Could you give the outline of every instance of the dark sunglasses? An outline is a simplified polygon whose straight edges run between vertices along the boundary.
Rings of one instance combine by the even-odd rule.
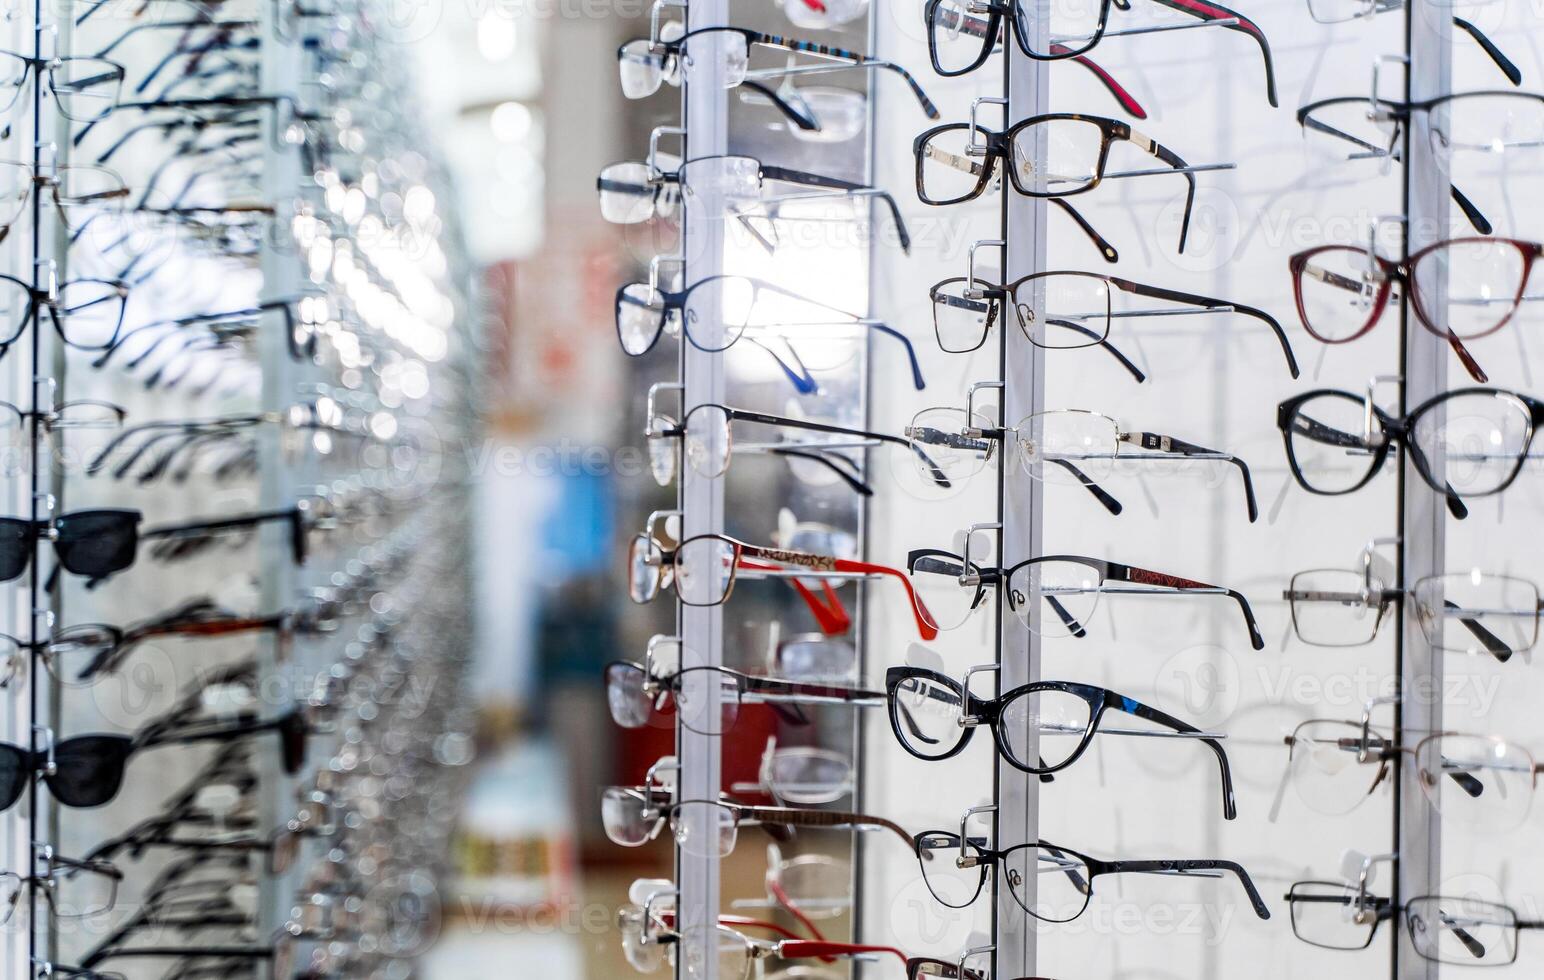
[[[119,509],[82,510],[62,515],[50,521],[19,518],[0,518],[0,582],[18,579],[27,570],[39,537],[46,537],[52,541],[60,564],[69,572],[92,579],[101,579],[130,567],[135,559],[138,542],[138,525],[142,516],[138,510]]]
[[[228,741],[267,732],[277,732],[280,737],[281,757],[286,774],[296,774],[304,765],[309,727],[301,711],[294,710],[275,720],[231,723],[195,723],[176,727],[141,738],[126,735],[96,734],[72,737],[44,750],[32,750],[0,742],[0,812],[11,807],[20,799],[30,777],[39,773],[57,800],[66,807],[91,808],[111,803],[121,789],[128,760],[139,750],[165,745],[179,745],[210,741]]]

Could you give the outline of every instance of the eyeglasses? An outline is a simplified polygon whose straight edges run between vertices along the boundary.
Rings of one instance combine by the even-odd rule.
[[[1059,681],[1042,681],[1019,686],[991,699],[978,698],[956,680],[929,668],[901,666],[886,670],[886,691],[892,730],[903,748],[915,757],[931,761],[951,758],[963,750],[979,725],[990,726],[1001,758],[1017,769],[1034,774],[1054,774],[1076,763],[1097,733],[1143,737],[1179,737],[1199,739],[1216,754],[1220,768],[1225,819],[1235,819],[1236,812],[1229,761],[1218,737],[1126,696],[1099,687]],[[1167,729],[1159,732],[1101,728],[1105,713],[1112,710],[1138,717]],[[1027,760],[1037,752],[1036,762]]]
[[[661,676],[652,676],[643,665],[618,660],[604,668],[608,704],[613,720],[622,728],[673,727],[675,718],[687,729],[704,735],[722,735],[733,729],[743,704],[766,703],[770,705],[823,703],[844,704],[878,704],[884,694],[855,688],[754,676],[716,666],[690,667]]]
[[[19,278],[0,274],[0,310],[11,311],[8,331],[0,336],[0,356],[4,356],[21,336],[40,308],[46,310],[57,334],[66,345],[88,351],[104,350],[115,342],[121,329],[128,292],[127,284],[117,280],[82,278],[65,281],[50,289],[37,289]]]
[[[721,477],[727,472],[736,448],[733,428],[736,421],[848,437],[852,439],[905,447],[916,460],[923,477],[938,487],[947,488],[951,482],[920,441],[881,433],[801,419],[748,411],[711,403],[705,403],[692,407],[679,425],[665,415],[653,415],[647,433],[651,472],[659,486],[667,486],[676,475],[682,454],[697,475],[709,479]],[[846,448],[848,444],[782,442],[762,443],[747,441],[739,446],[740,452],[779,449],[799,449]]]
[[[1107,340],[1114,319],[1185,315],[1191,311],[1172,308],[1121,310],[1112,297],[1118,292],[1196,307],[1196,312],[1226,310],[1261,321],[1271,328],[1282,348],[1291,376],[1297,378],[1299,371],[1291,346],[1280,324],[1265,311],[1231,301],[1147,285],[1112,276],[1070,270],[1034,273],[1002,286],[976,278],[956,277],[939,282],[930,289],[936,338],[942,351],[965,354],[981,348],[994,324],[1005,321],[1005,308],[1011,309],[1024,337],[1043,349],[1076,349],[1102,345],[1140,382],[1145,376]]]
[[[950,552],[934,549],[917,549],[908,554],[907,566],[913,591],[928,603],[928,608],[939,607],[933,621],[942,629],[952,629],[963,623],[985,600],[989,588],[1006,585],[1005,597],[1010,607],[1033,633],[1055,637],[1084,637],[1101,594],[1167,594],[1225,596],[1237,602],[1255,650],[1264,649],[1264,641],[1247,599],[1238,591],[1159,572],[1083,556],[1055,555],[1030,559],[1006,569],[981,565]]]
[[[232,535],[246,536],[265,523],[284,523],[289,533],[291,557],[297,566],[305,564],[308,554],[307,532],[330,519],[331,509],[322,498],[308,498],[303,507],[299,505],[274,511],[253,512],[224,518],[148,528],[140,536],[143,541],[155,541],[154,555],[161,560],[182,558],[204,551],[222,537]]]
[[[15,222],[20,219],[26,204],[39,187],[48,187],[47,199],[57,209],[65,226],[76,232],[82,223],[73,214],[82,211],[89,213],[105,208],[120,207],[130,193],[120,177],[105,168],[90,166],[61,166],[49,175],[42,175],[31,165],[17,161],[0,160],[0,240],[4,239]]]
[[[1520,931],[1544,928],[1544,922],[1524,919],[1512,907],[1464,896],[1421,896],[1412,899],[1398,910],[1389,899],[1368,894],[1362,888],[1334,882],[1307,881],[1295,883],[1287,895],[1295,937],[1321,948],[1344,950],[1366,949],[1371,944],[1379,925],[1402,912],[1416,954],[1429,961],[1462,966],[1505,966],[1517,961]]]
[[[1450,512],[1460,519],[1468,514],[1461,498],[1499,494],[1513,483],[1529,455],[1535,430],[1544,420],[1544,401],[1496,388],[1468,388],[1443,393],[1425,401],[1400,419],[1373,405],[1370,398],[1332,389],[1316,389],[1288,399],[1278,406],[1277,423],[1294,478],[1303,489],[1321,495],[1344,495],[1364,487],[1381,468],[1395,445],[1408,452],[1417,472],[1432,489],[1446,496]]]
[[[1235,862],[1213,859],[1104,861],[1043,840],[999,850],[987,846],[982,840],[942,831],[932,831],[916,835],[915,847],[922,876],[932,896],[947,908],[967,908],[977,900],[985,883],[988,870],[993,868],[1019,906],[1028,914],[1044,922],[1066,923],[1078,918],[1086,910],[1094,891],[1094,879],[1100,875],[1121,874],[1167,875],[1188,878],[1218,878],[1229,872],[1238,879],[1258,917],[1267,920],[1271,915],[1246,870]]]
[[[1110,147],[1116,141],[1130,142],[1185,177],[1189,187],[1180,231],[1179,252],[1184,250],[1196,184],[1191,166],[1170,150],[1131,128],[1127,123],[1103,117],[1069,113],[1056,113],[1030,117],[999,133],[971,123],[947,124],[924,131],[913,143],[917,191],[924,204],[949,205],[973,200],[985,192],[1000,163],[1012,186],[1021,194],[1041,198],[1052,198],[1088,192],[1108,177],[1151,175],[1152,171],[1106,174],[1106,165]],[[978,133],[985,144],[976,143]]]
[[[1094,48],[1105,35],[1112,0],[1080,4],[1053,4],[1044,8],[1026,7],[1021,1],[979,2],[972,0],[929,0],[924,12],[932,66],[942,76],[958,76],[980,68],[1002,38],[1004,20],[1009,23],[1021,53],[1035,60],[1054,60],[1079,57]],[[1221,5],[1193,0],[1154,0],[1159,4],[1207,22],[1226,22],[1220,25],[1256,39],[1264,57],[1269,105],[1277,106],[1271,51],[1262,30],[1248,18]],[[1030,21],[1036,13],[1045,20],[1043,41]],[[1141,28],[1131,31],[1114,30],[1110,36],[1143,32]],[[1129,3],[1119,3],[1121,10],[1129,10]]]
[[[1544,95],[1523,92],[1487,91],[1444,95],[1414,103],[1363,97],[1337,97],[1317,101],[1298,109],[1297,119],[1305,134],[1326,141],[1330,149],[1343,154],[1349,150],[1351,159],[1400,159],[1399,146],[1403,131],[1415,112],[1429,115],[1431,146],[1438,156],[1507,154],[1509,162],[1516,151],[1544,147]],[[1450,195],[1473,228],[1482,235],[1490,235],[1494,227],[1472,200],[1455,185]]]
[[[913,76],[901,66],[846,49],[729,26],[693,29],[674,39],[636,39],[622,44],[617,53],[622,91],[627,98],[638,99],[653,95],[664,81],[676,86],[682,82],[682,63],[693,56],[689,48],[701,48],[703,57],[712,59],[719,66],[724,88],[734,88],[750,77],[750,48],[755,45],[811,54],[851,62],[853,67],[866,69],[877,68],[893,72],[904,80],[929,118],[939,118],[939,112]]]
[[[19,518],[0,518],[0,581],[13,581],[28,569],[38,538],[52,540],[60,564],[66,571],[97,581],[132,566],[137,550],[140,511],[105,509],[71,512],[48,520],[33,521]]]
[[[642,973],[656,972],[669,962],[673,963],[680,936],[672,931],[677,919],[672,908],[664,907],[661,899],[671,896],[653,896],[645,905],[629,904],[618,909],[617,919],[624,955],[630,966]],[[767,932],[789,940],[801,940],[801,936],[775,923],[739,915],[719,915],[716,924],[727,929],[752,929]],[[823,940],[816,929],[814,938]]]
[[[1388,899],[1367,894],[1364,889],[1346,883],[1323,881],[1301,881],[1293,884],[1284,899],[1288,904],[1293,933],[1300,940],[1322,948],[1342,950],[1364,949],[1370,946],[1380,924],[1394,917],[1395,911]]]
[[[72,737],[36,751],[0,742],[0,812],[16,804],[31,779],[38,773],[60,803],[72,808],[93,808],[112,802],[122,786],[126,766],[133,753],[151,747],[226,741],[268,732],[280,733],[286,771],[293,775],[303,764],[309,726],[298,709],[270,722],[196,723],[163,727],[150,723],[139,736],[97,734]]]
[[[1307,7],[1311,17],[1318,23],[1327,24],[1344,23],[1354,20],[1372,17],[1377,14],[1404,9],[1403,0],[1307,0]],[[1520,84],[1522,79],[1521,71],[1476,25],[1458,16],[1453,16],[1452,21],[1453,25],[1468,34],[1514,86]]]
[[[264,630],[277,630],[300,625],[306,617],[287,613],[274,615],[240,616],[201,598],[188,602],[167,613],[124,628],[100,624],[84,624],[63,628],[45,640],[27,643],[8,637],[0,637],[0,650],[8,643],[15,649],[36,650],[45,667],[59,682],[68,686],[90,686],[101,676],[115,672],[146,640],[158,637],[211,638]]]
[[[674,172],[667,173],[643,162],[621,162],[604,167],[596,181],[603,217],[612,222],[630,224],[646,221],[660,214],[672,214],[678,202],[689,205],[697,196],[710,195],[724,208],[734,213],[764,203],[765,184],[771,182],[880,199],[886,206],[897,229],[899,241],[904,252],[909,252],[910,238],[894,197],[882,189],[829,176],[770,165],[745,155],[713,155],[694,158],[679,164]]]
[[[1486,654],[1501,662],[1536,646],[1544,604],[1536,583],[1517,577],[1477,570],[1419,578],[1410,592],[1415,616],[1427,641],[1437,650],[1471,655]],[[1390,606],[1401,598],[1401,592],[1386,585],[1393,571],[1369,560],[1363,570],[1339,569],[1312,569],[1295,573],[1282,597],[1290,602],[1294,632],[1302,642],[1315,646],[1346,647],[1365,645],[1375,638]]]
[[[895,340],[904,346],[917,390],[925,387],[915,351],[905,335],[880,321],[851,314],[759,279],[730,275],[707,277],[680,291],[667,291],[647,282],[629,282],[618,289],[615,302],[615,321],[622,350],[632,356],[642,356],[654,348],[665,331],[684,336],[693,347],[709,352],[725,351],[743,337],[764,348],[801,393],[813,393],[818,387],[809,370],[835,366],[804,355],[832,346],[831,332],[857,327],[875,331]],[[791,356],[786,361],[772,344],[783,344]],[[795,340],[808,340],[796,347]]]
[[[1248,516],[1251,524],[1259,517],[1248,464],[1235,456],[1158,433],[1142,431],[1123,431],[1116,420],[1095,412],[1071,409],[1034,413],[1008,429],[980,425],[984,420],[962,409],[943,407],[920,411],[905,430],[916,459],[928,458],[952,481],[966,480],[982,470],[994,455],[996,444],[1011,437],[1015,455],[1029,476],[1047,483],[1084,486],[1112,515],[1121,513],[1124,506],[1103,488],[1122,462],[1198,461],[1213,460],[1236,465],[1242,478]],[[1122,451],[1122,446],[1133,446],[1140,452]]]
[[[56,855],[49,849],[45,849],[43,857],[48,870],[43,876],[23,876],[14,872],[0,872],[0,924],[9,922],[26,891],[40,890],[56,918],[81,918],[99,915],[114,907],[119,886],[124,876],[113,864],[103,860],[79,861]]]
[[[920,636],[929,641],[938,635],[929,611],[913,590],[908,576],[895,568],[858,561],[752,545],[721,534],[704,534],[689,538],[667,551],[648,533],[635,536],[629,554],[630,595],[634,602],[647,603],[657,596],[661,588],[674,586],[678,598],[684,605],[711,606],[727,602],[742,568],[757,574],[791,572],[798,575],[800,568],[817,574],[842,573],[886,576],[904,585]]]
[[[1364,335],[1380,321],[1397,282],[1407,293],[1417,320],[1430,332],[1446,340],[1474,380],[1483,383],[1489,379],[1463,342],[1491,335],[1510,322],[1523,301],[1534,262],[1544,250],[1544,245],[1520,240],[1471,237],[1433,243],[1400,263],[1385,259],[1359,246],[1324,246],[1299,253],[1289,259],[1298,313],[1307,332],[1326,344],[1347,343]],[[1446,297],[1446,322],[1438,324],[1434,315],[1441,297]]]
[[[16,103],[31,74],[35,71],[65,118],[77,122],[92,122],[106,117],[117,104],[126,70],[120,65],[102,58],[89,57],[33,58],[9,51],[0,51],[0,94],[0,108],[0,112],[9,111]]]
[[[1413,748],[1400,746],[1391,738],[1375,730],[1365,715],[1362,723],[1317,719],[1301,722],[1285,740],[1290,752],[1285,777],[1305,805],[1323,815],[1340,816],[1355,810],[1389,777],[1390,767],[1406,754],[1412,757],[1421,791],[1438,811],[1456,823],[1496,833],[1519,827],[1530,811],[1540,767],[1528,751],[1497,736],[1438,733],[1424,737]]]
[[[880,829],[899,836],[911,849],[912,837],[896,824],[884,818],[864,814],[833,810],[751,806],[727,802],[698,800],[677,802],[662,813],[662,818],[668,821],[678,847],[691,855],[725,857],[735,849],[739,825],[743,824],[836,829]]]

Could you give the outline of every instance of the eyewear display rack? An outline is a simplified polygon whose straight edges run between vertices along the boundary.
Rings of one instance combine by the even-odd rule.
[[[1411,453],[1403,453],[1399,473],[1399,536],[1396,590],[1400,590],[1397,648],[1400,699],[1395,709],[1401,745],[1413,745],[1427,734],[1444,731],[1443,700],[1426,692],[1443,692],[1444,651],[1434,648],[1415,619],[1411,589],[1421,577],[1446,573],[1447,500],[1419,477]],[[1449,238],[1451,178],[1449,160],[1436,150],[1431,113],[1412,113],[1404,139],[1403,259],[1433,242]],[[1442,832],[1441,818],[1421,788],[1413,754],[1405,753],[1398,768],[1395,812],[1396,872],[1393,901],[1443,893]],[[1411,4],[1406,9],[1405,101],[1413,102],[1453,92],[1453,22],[1440,8]],[[1402,414],[1448,388],[1449,345],[1415,321],[1407,294],[1401,306],[1400,385]],[[1401,927],[1394,948],[1393,973],[1397,980],[1436,980],[1442,966],[1416,954],[1401,916],[1395,918]],[[1429,298],[1435,322],[1447,323],[1448,297],[1445,290]],[[1445,447],[1429,444],[1420,449],[1440,460]]]
[[[718,980],[717,923],[721,903],[719,858],[708,849],[687,847],[677,851],[678,916],[682,935],[688,943],[702,943],[698,953],[683,949],[678,955],[678,969],[684,970],[689,962],[697,965],[703,980]],[[717,39],[709,41],[713,56],[689,59],[683,84],[683,160],[729,152],[729,100],[722,74],[729,69]],[[724,271],[724,200],[711,190],[686,206],[681,239],[681,288]],[[721,738],[694,731],[683,724],[677,730],[679,799],[716,801],[723,783]],[[725,665],[724,607],[677,604],[681,667]],[[681,465],[679,494],[681,538],[726,531],[724,479],[702,479],[689,465]],[[681,418],[698,404],[725,404],[727,381],[723,353],[708,353],[683,340],[681,347]],[[691,0],[685,11],[687,31],[730,23],[728,0]],[[696,671],[682,696],[699,698],[710,718],[722,693],[718,685],[701,676],[712,671]],[[712,830],[705,826],[686,830],[704,841]]]
[[[0,936],[0,972],[9,977],[121,975],[138,980],[185,968],[229,977],[402,976],[433,935],[437,882],[446,872],[458,768],[468,762],[472,717],[459,684],[469,653],[467,476],[458,447],[473,438],[475,353],[467,258],[448,208],[448,184],[415,120],[412,76],[377,4],[52,4],[37,0],[0,37],[31,62],[31,79],[10,116],[0,154],[30,166],[30,204],[1,245],[8,273],[32,284],[36,300],[1,368],[4,398],[30,413],[7,470],[7,507],[41,526],[26,574],[10,586],[4,631],[25,646],[4,691],[3,739],[40,757],[21,801],[0,817],[2,870],[35,878]],[[60,568],[53,541],[60,513],[129,506],[144,513],[132,567],[91,580]],[[134,735],[122,788],[100,807],[65,807],[45,786],[57,743],[90,732]],[[51,640],[64,629],[99,622],[142,633],[121,666],[82,684],[83,655]],[[113,339],[81,333],[91,316],[64,300],[63,284],[90,277],[116,282],[124,313]],[[110,907],[86,914],[62,905],[66,859],[82,860],[116,881]],[[69,425],[64,405],[122,406]],[[197,606],[204,619],[168,615]]]

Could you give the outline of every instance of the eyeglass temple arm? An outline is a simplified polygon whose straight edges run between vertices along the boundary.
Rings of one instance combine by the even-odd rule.
[[[755,929],[769,932],[786,940],[798,941],[802,938],[796,933],[776,923],[744,916],[721,913],[718,917],[718,925],[743,929]],[[675,914],[666,912],[659,915],[661,921],[668,925],[673,924]],[[825,962],[832,961],[826,957]]]
[[[797,350],[786,339],[782,340],[793,362],[792,364],[769,345],[753,337],[746,336],[747,342],[763,351],[772,358],[787,379],[799,394],[807,395],[814,394],[820,389],[818,383],[798,355]]]
[[[815,921],[810,918],[788,893],[776,876],[769,870],[766,883],[769,895],[773,901],[795,919],[807,932],[812,939],[825,942],[826,937]],[[834,957],[820,957],[821,961],[825,963],[834,962]],[[787,933],[787,938],[800,938],[790,933]]]
[[[829,559],[797,552],[782,551],[741,544],[742,553],[753,558],[794,565],[825,566],[834,571],[881,575],[893,578],[901,583],[906,592],[920,636],[925,640],[935,639],[938,632],[934,619],[921,598],[915,591],[907,575],[903,572],[892,567],[847,559]]]
[[[1046,462],[1060,466],[1068,472],[1105,507],[1107,511],[1113,515],[1119,515],[1123,509],[1123,505],[1096,482],[1070,461],[1058,458],[1047,458]]]
[[[896,228],[900,246],[905,254],[910,254],[911,239],[897,203],[888,191],[868,185],[781,167],[763,164],[760,171],[764,179],[841,191],[858,195],[878,197],[886,205]]]
[[[740,808],[741,814],[763,824],[769,823],[795,827],[799,826],[819,828],[850,827],[874,827],[890,831],[901,839],[908,851],[915,851],[914,837],[897,824],[885,818],[851,812],[831,810],[816,810],[787,807],[744,806]]]
[[[1263,920],[1271,918],[1270,911],[1246,870],[1236,862],[1214,859],[1185,859],[1181,860],[1145,860],[1108,862],[1102,870],[1115,873],[1168,874],[1179,876],[1209,872],[1230,872],[1235,875],[1246,893],[1258,917]]]
[[[873,488],[857,475],[846,470],[834,460],[830,454],[808,449],[787,447],[772,447],[767,450],[771,454],[807,460],[827,468],[859,495],[865,497],[871,497],[874,492]],[[845,459],[839,456],[835,458]]]
[[[1095,341],[1094,345],[1104,349],[1119,362],[1138,383],[1146,381],[1146,375],[1131,361],[1105,336],[1079,323],[1069,320],[1050,318],[1044,322],[1049,326],[1057,326],[1078,333]]]
[[[1138,295],[1210,309],[1221,307],[1230,307],[1236,312],[1261,321],[1271,328],[1281,347],[1292,378],[1297,379],[1300,374],[1300,369],[1287,336],[1279,321],[1263,310],[1250,306],[1216,298],[1153,286],[1110,276],[1110,281],[1123,291]]]
[[[1152,0],[1154,2],[1205,20],[1221,20],[1234,22],[1223,25],[1228,29],[1243,33],[1255,39],[1259,46],[1264,60],[1268,102],[1273,108],[1278,106],[1272,54],[1269,44],[1263,30],[1249,18],[1227,7],[1204,0]]]
[[[1194,173],[1187,162],[1177,154],[1148,137],[1128,128],[1131,141],[1159,160],[1173,168],[1184,176],[1187,182],[1187,195],[1182,220],[1177,252],[1183,253],[1188,239],[1188,232],[1197,186],[1197,181]]]
[[[1221,592],[1236,602],[1246,623],[1253,649],[1264,650],[1264,639],[1247,599],[1236,590],[1136,567],[1110,563],[1111,577],[1115,577],[1118,570],[1124,572],[1126,581],[1179,591],[1194,590],[1204,590]]]
[[[904,964],[908,962],[906,955],[894,947],[796,939],[783,941],[778,944],[777,955],[783,958],[820,958],[828,961],[832,956],[854,956],[867,953],[884,953],[896,956]]]
[[[1202,456],[1219,458],[1236,466],[1242,476],[1249,522],[1256,523],[1258,516],[1258,509],[1250,471],[1246,462],[1236,456],[1216,450],[1210,449],[1169,436],[1150,432],[1122,433],[1122,438],[1136,443],[1141,448],[1147,450],[1178,453],[1187,456]]]
[[[195,722],[172,726],[135,739],[132,749],[136,750],[164,745],[177,745],[194,744],[205,741],[231,741],[249,736],[278,730],[294,722],[292,713],[281,717],[269,720],[226,723]]]
[[[808,132],[820,131],[821,127],[817,118],[811,116],[801,111],[779,95],[776,89],[753,79],[746,79],[740,84],[764,97],[782,114],[799,129]]]
[[[784,578],[806,604],[822,633],[827,636],[845,635],[851,628],[851,618],[829,582],[822,580],[820,584],[824,595],[818,596],[797,578]],[[779,565],[749,560],[742,557],[738,563],[743,567],[764,571],[781,570]]]
[[[1521,71],[1477,26],[1465,19],[1454,16],[1453,23],[1470,36],[1484,51],[1514,86],[1520,85],[1522,80]]]
[[[1506,663],[1515,652],[1502,640],[1489,630],[1476,618],[1464,616],[1462,607],[1450,600],[1443,598],[1444,610],[1459,613],[1455,617],[1499,662]]]
[[[1108,706],[1140,718],[1165,726],[1182,733],[1201,734],[1199,729],[1166,713],[1128,697],[1107,692]],[[1223,807],[1225,819],[1232,820],[1238,817],[1229,761],[1222,745],[1216,738],[1202,737],[1201,741],[1214,751],[1218,760],[1223,793]],[[1248,889],[1254,893],[1252,882]]]
[[[914,443],[896,436],[797,419],[735,409],[726,409],[731,418],[772,425],[790,427],[875,440],[902,446],[919,456],[931,469],[930,477],[933,483],[942,488],[949,488],[951,484],[940,468]]]
[[[744,31],[748,41],[800,52],[819,55],[853,62],[856,66],[882,68],[896,73],[906,82],[929,119],[936,120],[940,118],[940,113],[913,75],[900,65],[874,58],[868,55],[842,48],[752,31]],[[698,32],[689,32],[687,36]]]
[[[882,322],[873,320],[860,321],[872,329],[898,340],[903,345],[905,349],[911,371],[914,388],[919,391],[924,390],[926,386],[922,373],[919,361],[912,343],[904,334]]]
[[[1469,512],[1467,506],[1463,502],[1459,494],[1450,484],[1444,481],[1442,490],[1448,510],[1455,519],[1461,520],[1466,518]],[[1420,462],[1420,468],[1429,473],[1435,472],[1424,452],[1408,435],[1401,435],[1400,442],[1413,458],[1418,458]]]
[[[1127,114],[1141,120],[1147,119],[1148,115],[1145,109],[1126,88],[1119,83],[1111,74],[1096,62],[1084,55],[1076,55],[1070,59],[1090,71],[1116,100]],[[1063,54],[1069,50],[1064,44],[1052,43],[1050,47],[1051,54]]]
[[[1058,207],[1072,219],[1097,248],[1106,262],[1113,264],[1119,261],[1119,252],[1092,225],[1074,206],[1061,198],[1050,198],[1051,203]]]
[[[743,675],[744,688],[747,693],[765,695],[816,698],[826,700],[863,701],[884,700],[884,693],[844,686],[809,683],[750,675]]]

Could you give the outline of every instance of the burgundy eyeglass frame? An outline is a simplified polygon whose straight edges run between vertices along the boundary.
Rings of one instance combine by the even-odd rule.
[[[1418,322],[1431,333],[1446,340],[1475,382],[1484,383],[1490,379],[1463,343],[1465,339],[1474,340],[1496,333],[1512,320],[1521,302],[1535,262],[1544,252],[1544,245],[1526,240],[1483,236],[1467,236],[1436,242],[1412,254],[1408,259],[1395,262],[1355,245],[1323,245],[1295,254],[1288,259],[1288,266],[1292,275],[1294,299],[1302,325],[1311,336],[1325,344],[1349,343],[1367,334],[1380,322],[1391,297],[1393,282],[1398,281],[1403,288]],[[1422,303],[1420,290],[1414,287],[1414,269],[1422,259],[1438,250],[1455,245],[1476,242],[1497,245],[1509,245],[1518,249],[1523,259],[1522,273],[1510,309],[1491,327],[1461,339],[1447,327],[1439,326]],[[1330,338],[1319,334],[1310,323],[1303,294],[1303,275],[1308,262],[1315,257],[1330,252],[1356,252],[1369,257],[1377,264],[1382,280],[1366,321],[1358,330],[1346,337]],[[1353,284],[1330,283],[1352,289]],[[1355,292],[1361,292],[1361,283],[1355,283]]]

